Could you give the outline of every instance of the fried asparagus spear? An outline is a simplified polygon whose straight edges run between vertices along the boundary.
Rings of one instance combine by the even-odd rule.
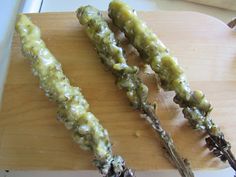
[[[126,168],[122,157],[113,155],[107,130],[103,128],[96,117],[92,113],[88,111],[89,107],[88,103],[82,94],[80,88],[71,86],[68,78],[64,74],[61,65],[47,48],[45,44],[41,38],[40,29],[30,21],[28,17],[20,14],[16,26],[16,30],[19,34],[21,41],[23,54],[30,60],[32,68],[33,74],[39,78],[40,86],[45,92],[47,96],[58,104],[58,119],[65,124],[66,128],[72,131],[74,141],[79,144],[82,149],[88,150],[92,151],[95,157],[94,163],[100,171],[103,176],[110,177],[128,177],[133,176],[132,171]]]
[[[230,143],[226,140],[223,133],[210,117],[209,115],[212,109],[211,104],[207,100],[204,94],[200,90],[192,91],[183,70],[178,63],[176,58],[172,56],[166,47],[158,38],[146,25],[146,24],[139,19],[135,11],[126,4],[119,0],[113,0],[109,6],[109,16],[117,27],[124,32],[126,36],[138,51],[142,59],[151,66],[152,70],[157,74],[160,80],[160,84],[163,89],[167,91],[174,91],[175,93],[174,102],[178,104],[183,110],[184,117],[187,119],[193,128],[205,131],[209,135],[206,139],[207,147],[218,157],[223,161],[227,160],[233,169],[236,170],[236,161],[234,156],[231,151]]]
[[[184,177],[190,177],[194,176],[193,173],[188,165],[190,165],[177,152],[174,144],[172,139],[168,133],[164,130],[160,124],[159,118],[155,115],[155,111],[154,106],[147,102],[148,90],[147,86],[143,84],[141,80],[137,77],[138,68],[135,66],[129,66],[126,62],[123,52],[122,48],[118,46],[113,32],[109,28],[107,23],[100,12],[95,8],[91,6],[80,7],[77,11],[77,16],[81,24],[85,26],[86,33],[94,45],[97,52],[100,57],[103,64],[115,75],[117,79],[117,83],[118,87],[126,91],[126,94],[129,100],[133,107],[143,112],[142,116],[147,119],[150,124],[156,132],[160,137],[169,156],[170,161],[177,167],[180,173]]]

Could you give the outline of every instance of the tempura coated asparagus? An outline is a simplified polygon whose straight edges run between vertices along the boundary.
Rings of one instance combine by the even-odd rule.
[[[140,110],[144,113],[143,115],[148,121],[160,137],[163,143],[171,161],[178,169],[181,175],[187,177],[194,176],[190,168],[183,158],[178,154],[175,148],[173,141],[168,133],[164,130],[160,124],[158,117],[155,115],[155,111],[152,105],[147,102],[148,89],[146,85],[145,86],[137,76],[138,68],[136,67],[132,67],[127,64],[123,52],[122,48],[118,46],[114,34],[109,28],[105,20],[97,9],[91,6],[87,6],[78,8],[77,15],[79,20],[82,25],[85,25],[85,27],[87,34],[93,43],[99,56],[100,56],[102,62],[117,78],[117,85],[126,91],[126,94],[133,107]]]
[[[150,64],[151,68],[158,76],[160,80],[161,86],[164,90],[171,90],[175,91],[174,102],[178,104],[183,110],[184,117],[188,119],[193,128],[199,129],[207,132],[209,136],[206,140],[207,144],[209,148],[216,156],[220,157],[222,161],[228,160],[232,168],[236,171],[236,161],[230,149],[231,149],[230,143],[226,141],[223,132],[219,128],[213,121],[209,116],[210,111],[211,113],[212,108],[210,104],[207,100],[204,94],[200,91],[192,91],[186,78],[183,70],[178,63],[176,58],[171,55],[168,50],[165,46],[158,38],[146,25],[146,24],[139,19],[135,11],[126,4],[119,0],[113,0],[109,6],[109,15],[113,22],[120,30],[124,32],[126,36],[138,51],[146,63]]]
[[[64,74],[60,64],[50,52],[41,38],[40,29],[30,21],[28,17],[24,15],[20,15],[16,24],[16,29],[19,34],[21,41],[23,54],[31,61],[33,74],[39,78],[40,86],[45,92],[47,96],[58,104],[58,119],[64,123],[67,129],[71,130],[73,133],[73,140],[80,145],[82,149],[91,150],[94,154],[95,158],[94,162],[97,167],[104,176],[111,177],[128,177],[132,173],[129,169],[125,168],[124,160],[119,156],[115,156],[112,154],[111,145],[107,130],[105,130],[94,115],[90,111],[88,113],[89,105],[81,92],[80,88],[71,86],[68,78]]]

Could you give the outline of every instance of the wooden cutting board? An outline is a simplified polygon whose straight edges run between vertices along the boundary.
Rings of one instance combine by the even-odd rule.
[[[81,87],[83,93],[89,102],[93,113],[97,116],[104,127],[108,129],[113,145],[114,153],[122,155],[129,166],[137,170],[150,170],[169,169],[173,168],[165,157],[159,138],[145,121],[139,117],[139,113],[131,108],[123,91],[119,90],[114,83],[114,77],[104,69],[93,47],[79,23],[74,13],[47,13],[45,14],[31,14],[33,22],[41,28],[43,38],[51,51],[62,64],[65,73],[70,79],[72,84]],[[19,39],[16,34],[13,41],[9,71],[5,86],[4,95],[0,117],[0,169],[35,169],[39,170],[46,169],[95,169],[91,162],[93,158],[90,152],[86,152],[73,142],[70,134],[61,123],[56,120],[56,105],[48,100],[39,86],[38,80],[32,76],[29,62],[21,55]],[[236,153],[236,107],[236,33],[230,29],[222,22],[212,17],[192,12],[169,12],[151,12],[139,13],[140,17],[145,21],[170,49],[175,56],[179,58],[179,62],[183,67],[185,71],[193,89],[202,89],[214,107],[211,115],[213,119],[222,129],[226,137],[232,144],[233,153]],[[157,113],[160,117],[163,127],[170,132],[179,151],[184,157],[188,158],[194,169],[221,168],[227,166],[209,153],[204,144],[204,134],[191,129],[188,123],[183,117],[181,110],[172,100],[173,92],[164,93],[155,91],[155,85],[153,77],[149,76],[144,80],[151,86],[150,99],[158,103]],[[139,57],[132,53],[128,55],[128,59],[135,59],[139,62]]]

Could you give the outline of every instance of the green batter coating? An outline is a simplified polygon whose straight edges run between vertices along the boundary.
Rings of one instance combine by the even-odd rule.
[[[115,75],[117,79],[117,83],[118,87],[126,91],[126,94],[130,102],[134,108],[141,110],[144,114],[141,115],[150,123],[153,128],[159,135],[172,163],[176,166],[183,177],[194,177],[193,173],[190,167],[186,164],[184,160],[177,152],[174,144],[172,139],[168,133],[161,126],[158,118],[155,114],[155,108],[151,104],[147,102],[148,88],[137,76],[138,68],[134,66],[134,67],[128,65],[124,56],[122,48],[118,46],[118,45],[113,32],[110,29],[107,23],[100,12],[95,8],[91,6],[87,6],[83,7],[80,7],[77,12],[77,16],[81,24],[85,26],[86,33],[94,45],[97,52],[103,64]]]
[[[212,151],[215,156],[220,158],[223,162],[227,160],[236,173],[236,160],[231,150],[231,145],[225,138],[223,132],[219,128],[212,120],[209,116],[212,109],[204,94],[200,91],[192,91],[182,69],[178,63],[176,58],[171,55],[169,51],[153,32],[138,18],[136,12],[120,0],[113,0],[109,6],[109,15],[113,22],[120,30],[124,32],[126,36],[138,51],[141,57],[145,62],[151,66],[152,70],[156,73],[160,80],[161,86],[164,90],[173,91],[175,92],[174,102],[183,108],[184,117],[188,119],[193,128],[204,130],[209,135],[206,139],[206,144],[210,151]]]
[[[139,19],[135,11],[126,4],[119,0],[113,0],[109,6],[109,15],[115,25],[117,26],[124,32],[126,36],[138,51],[145,62],[149,64],[153,70],[159,77],[162,88],[168,91],[175,91],[176,95],[174,100],[179,106],[183,108],[184,115],[189,121],[194,128],[203,129],[207,129],[212,134],[216,136],[222,136],[222,133],[217,126],[208,116],[212,108],[210,104],[206,99],[205,95],[200,91],[191,91],[189,84],[182,69],[178,63],[176,58],[171,55],[169,51],[166,47],[158,38],[147,26],[146,24]]]
[[[64,74],[61,65],[47,48],[41,37],[40,30],[37,26],[33,24],[27,16],[20,14],[16,26],[16,30],[19,34],[21,41],[23,54],[30,60],[32,68],[33,74],[39,78],[40,86],[45,92],[47,96],[58,104],[58,119],[65,124],[66,128],[72,131],[74,141],[80,145],[82,149],[91,150],[94,154],[95,158],[94,162],[104,176],[116,177],[110,173],[111,169],[114,171],[119,172],[123,170],[124,162],[120,156],[113,156],[110,142],[107,130],[105,130],[94,115],[88,111],[89,105],[81,92],[80,88],[71,86],[68,78]]]
[[[140,83],[140,81],[135,75],[139,68],[127,65],[126,60],[123,54],[123,50],[118,46],[113,32],[109,29],[108,25],[101,15],[101,13],[95,8],[91,6],[86,6],[78,9],[77,14],[79,20],[82,25],[86,25],[85,29],[87,34],[95,46],[95,48],[102,61],[115,75],[120,76],[118,82],[117,80],[117,85],[121,88],[125,88],[128,97],[132,105],[136,108],[140,107],[141,100],[146,100],[147,96],[148,88],[144,84]]]

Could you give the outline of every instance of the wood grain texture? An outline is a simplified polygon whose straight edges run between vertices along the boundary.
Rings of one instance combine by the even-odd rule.
[[[97,116],[104,127],[108,129],[113,145],[114,153],[122,155],[125,159],[129,167],[139,170],[148,170],[169,169],[173,168],[166,159],[159,140],[147,123],[139,117],[139,113],[131,108],[123,91],[119,90],[114,83],[114,77],[104,69],[93,47],[76,18],[74,13],[49,13],[45,14],[31,14],[33,22],[41,28],[43,39],[51,51],[62,64],[65,73],[74,85],[79,86],[90,104],[92,112]],[[29,62],[21,55],[19,39],[15,34],[13,41],[9,71],[4,91],[4,95],[0,117],[0,168],[29,170],[30,169],[95,169],[91,162],[93,158],[90,152],[86,152],[73,142],[70,134],[61,123],[56,120],[56,105],[48,100],[39,86],[38,80],[32,76]],[[214,107],[212,114],[213,120],[221,127],[227,138],[232,144],[233,152],[236,153],[236,138],[235,134],[236,118],[236,33],[231,30],[223,23],[211,17],[191,12],[162,12],[139,13],[140,17],[145,21],[170,49],[179,60],[185,71],[193,89],[202,89]],[[197,131],[192,130],[187,122],[183,117],[181,110],[172,100],[173,92],[163,92],[157,93],[154,82],[152,77],[145,77],[145,82],[149,83],[150,89],[150,100],[158,102],[158,109],[157,113],[160,117],[163,127],[171,133],[179,152],[191,162],[192,167],[196,169],[221,168],[227,166],[211,155],[204,145],[204,135]],[[139,57],[131,53],[127,59],[140,61]],[[138,137],[134,134],[138,131],[141,136]]]

